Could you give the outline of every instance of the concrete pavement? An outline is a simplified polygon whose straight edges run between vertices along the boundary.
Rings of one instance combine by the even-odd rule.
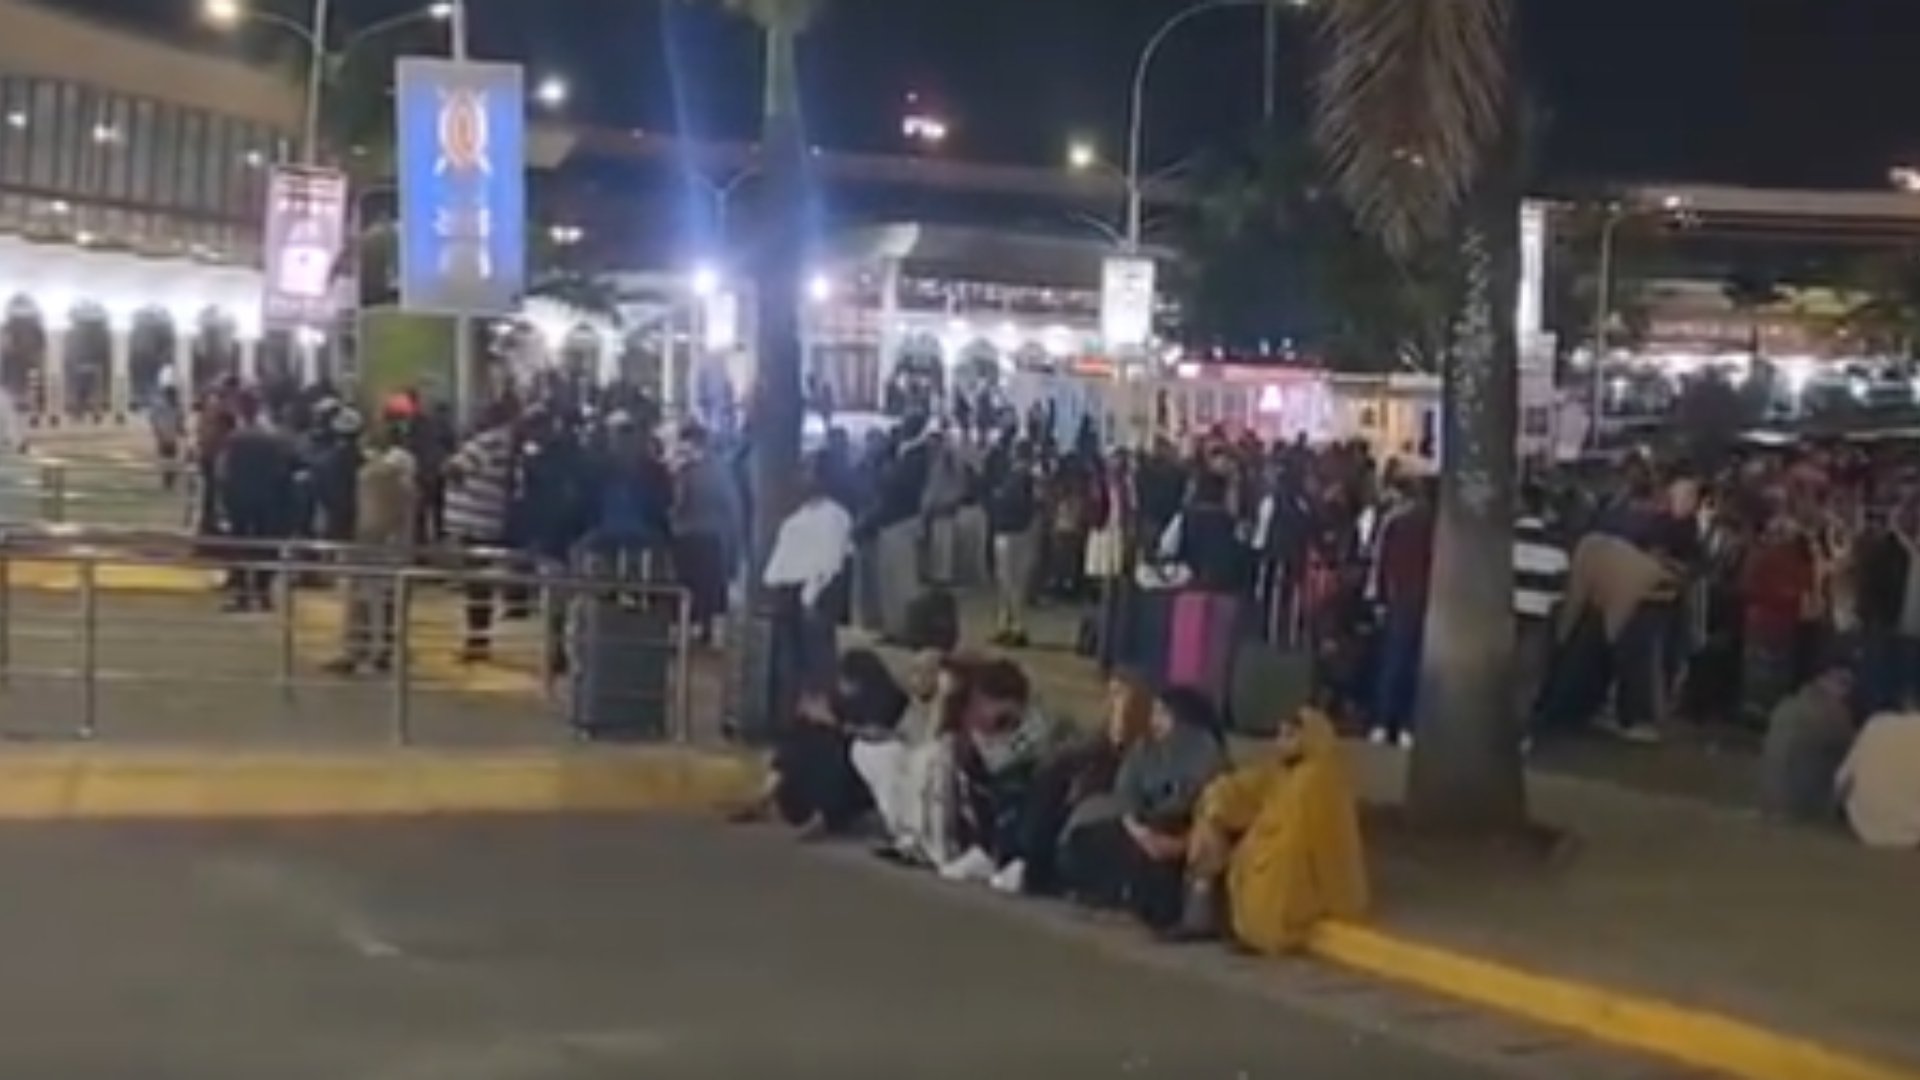
[[[1059,923],[1046,906],[1005,900],[795,845],[783,835],[697,824],[600,818],[349,826],[0,828],[0,1055],[0,1074],[23,1077],[210,1080],[584,1080],[770,1077],[1067,1080],[1102,1077],[1483,1080],[1497,1076],[1552,1076],[1566,1080],[1676,1080],[1688,1074],[1491,1025],[1460,1010],[1373,991],[1307,965],[1218,965],[1212,953],[1157,947],[1116,929]]]

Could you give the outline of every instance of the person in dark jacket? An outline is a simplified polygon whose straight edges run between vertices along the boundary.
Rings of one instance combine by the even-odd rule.
[[[263,420],[257,398],[242,394],[237,402],[235,431],[225,440],[216,472],[229,534],[237,539],[251,541],[280,539],[292,534],[297,457],[291,440]],[[242,570],[230,576],[228,610],[270,609],[272,573],[264,570]],[[256,545],[235,552],[237,558],[254,561],[271,559],[275,554]]]
[[[1424,481],[1411,481],[1406,504],[1381,524],[1372,589],[1382,613],[1376,691],[1372,709],[1370,739],[1377,743],[1397,742],[1403,747],[1411,745],[1411,725],[1416,699],[1423,647],[1435,522],[1432,485]]]
[[[330,439],[317,446],[317,454],[310,466],[310,483],[317,521],[316,533],[323,540],[339,543],[348,543],[354,540],[358,477],[364,458],[361,441],[363,423],[356,410],[343,408],[332,411],[328,422],[331,428]]]
[[[1037,551],[1036,527],[1039,516],[1032,446],[1023,442],[1014,446],[1003,464],[996,462],[994,475],[990,476],[986,510],[992,543],[998,604],[998,625],[994,641],[1008,647],[1023,647],[1027,644],[1026,619],[1028,597],[1032,587]]]

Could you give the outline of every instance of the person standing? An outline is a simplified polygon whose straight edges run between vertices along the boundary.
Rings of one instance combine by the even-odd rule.
[[[445,465],[445,526],[449,537],[461,550],[497,548],[503,541],[515,467],[515,436],[510,412],[497,403],[485,412],[478,430]],[[466,662],[480,662],[490,657],[495,609],[494,587],[475,577],[466,584],[465,637],[460,657]],[[479,556],[467,558],[469,569],[480,569]]]
[[[297,459],[291,440],[263,420],[256,397],[243,393],[236,401],[236,428],[224,441],[216,470],[221,502],[231,536],[242,541],[268,541],[291,535],[295,510]],[[244,565],[272,562],[278,553],[266,545],[254,544],[233,553],[243,566],[229,577],[228,611],[271,610],[270,588],[273,572]]]
[[[1568,553],[1549,517],[1545,492],[1536,485],[1528,485],[1521,493],[1522,513],[1515,526],[1514,553],[1516,636],[1519,659],[1516,695],[1519,715],[1528,714],[1539,691],[1552,656],[1554,637],[1554,614],[1564,596],[1570,564]]]
[[[361,458],[355,475],[350,539],[360,548],[355,559],[397,569],[407,564],[414,543],[418,506],[417,464],[405,446],[404,433],[391,428],[379,437],[379,445]],[[334,674],[353,675],[364,666],[383,673],[391,666],[395,635],[404,631],[396,626],[395,581],[387,574],[357,574],[347,578],[347,595],[341,655],[327,667]],[[350,420],[356,428],[359,419],[349,408],[335,417],[336,428]]]
[[[1372,586],[1382,614],[1379,667],[1371,719],[1370,742],[1412,746],[1412,722],[1416,706],[1422,660],[1434,530],[1431,484],[1423,480],[1410,481],[1406,504],[1381,525]]]
[[[178,389],[172,385],[163,388],[149,407],[149,424],[160,469],[162,490],[169,493],[177,490],[180,472],[180,460],[186,436],[186,419]],[[12,442],[1,439],[9,450]]]
[[[1035,534],[1038,512],[1035,484],[1036,469],[1030,444],[1022,442],[1015,445],[1003,466],[997,469],[988,495],[987,514],[992,540],[997,599],[997,626],[994,642],[1007,647],[1024,647],[1029,643],[1026,621],[1028,598],[1033,582],[1037,542]]]
[[[740,512],[724,464],[710,456],[706,430],[691,425],[682,433],[686,457],[677,477],[673,527],[675,562],[682,584],[690,593],[693,627],[700,645],[712,643],[714,619],[726,615],[730,573],[740,536]]]

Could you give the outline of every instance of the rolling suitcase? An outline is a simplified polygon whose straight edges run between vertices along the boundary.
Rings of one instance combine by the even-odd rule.
[[[650,553],[634,558],[585,557],[577,566],[584,576],[609,579],[606,588],[583,591],[571,600],[568,632],[571,724],[580,737],[596,741],[635,741],[665,739],[668,731],[667,718],[673,702],[672,684],[677,606],[669,595],[620,586],[652,579],[655,559]]]

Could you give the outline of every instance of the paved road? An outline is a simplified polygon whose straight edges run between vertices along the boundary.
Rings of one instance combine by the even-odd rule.
[[[1199,974],[1211,957],[1160,963],[1039,924],[999,901],[794,846],[785,838],[696,823],[572,820],[224,828],[80,827],[0,829],[0,1061],[0,1075],[81,1080],[138,1075],[149,1080],[620,1080],[687,1077],[1218,1078],[1479,1080],[1497,1073],[1374,1031],[1294,1010],[1270,995]]]

